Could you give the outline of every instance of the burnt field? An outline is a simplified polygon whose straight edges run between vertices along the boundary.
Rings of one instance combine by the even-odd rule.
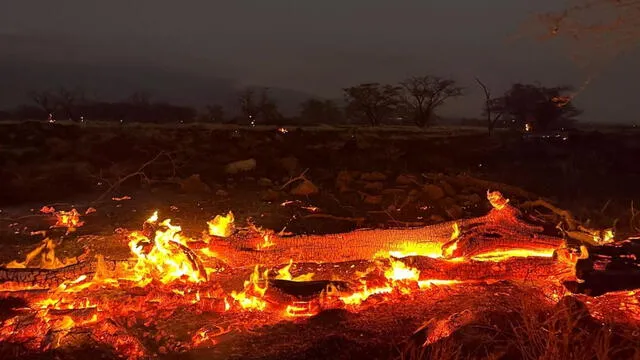
[[[373,358],[606,359],[639,358],[640,320],[638,248],[640,184],[640,132],[619,130],[582,130],[565,138],[529,139],[504,130],[489,137],[482,128],[442,127],[420,131],[410,128],[177,126],[173,127],[129,124],[114,126],[27,122],[0,124],[0,321],[1,358],[83,358],[97,352],[107,358],[276,359]]]

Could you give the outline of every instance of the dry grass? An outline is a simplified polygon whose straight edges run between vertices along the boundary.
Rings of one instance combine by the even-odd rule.
[[[514,300],[513,313],[493,314],[480,314],[476,321],[455,331],[450,337],[425,347],[420,346],[422,339],[415,339],[401,351],[398,360],[412,360],[423,359],[438,360],[461,359],[479,359],[566,360],[610,360],[627,359],[640,360],[640,348],[636,329],[624,328],[610,323],[598,321],[591,317],[583,304],[573,299],[567,298],[555,307],[551,308],[542,304],[534,297],[524,297]]]

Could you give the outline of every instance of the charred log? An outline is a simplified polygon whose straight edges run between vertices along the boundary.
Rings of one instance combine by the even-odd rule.
[[[335,286],[339,291],[347,290],[349,287],[348,283],[343,281],[322,280],[312,281],[293,281],[287,280],[276,279],[270,280],[270,284],[284,293],[290,295],[303,299],[306,298],[310,298],[318,295],[330,285]]]
[[[88,276],[93,276],[96,272],[98,268],[98,261],[86,261],[56,269],[24,268],[0,268],[0,284],[5,283],[16,283],[22,286],[45,287],[53,287],[58,285],[65,281],[73,280],[83,275]],[[114,271],[119,265],[130,264],[128,260],[104,260],[102,263],[108,271]]]
[[[569,290],[575,293],[581,293],[593,296],[598,296],[610,292],[625,290],[631,290],[640,288],[640,239],[633,238],[627,240],[611,244],[589,247],[589,256],[584,259],[579,259],[576,264],[576,276],[580,281],[568,282],[565,284]]]

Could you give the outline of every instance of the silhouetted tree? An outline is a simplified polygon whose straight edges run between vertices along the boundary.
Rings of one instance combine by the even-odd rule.
[[[61,86],[56,93],[55,96],[56,107],[70,120],[74,119],[75,112],[77,108],[85,99],[83,90],[77,89],[69,90]]]
[[[273,124],[282,121],[283,117],[278,108],[277,104],[273,99],[269,97],[268,92],[268,88],[263,88],[260,97],[258,105],[258,112],[261,122],[268,124]]]
[[[504,113],[505,109],[503,102],[504,102],[504,98],[492,98],[491,92],[487,86],[478,78],[475,78],[476,82],[480,85],[485,95],[485,101],[483,109],[483,113],[486,117],[486,124],[489,134],[493,134],[492,133],[497,123]]]
[[[382,85],[378,83],[366,83],[360,85],[343,89],[347,103],[346,110],[347,116],[356,120],[369,122],[370,126],[377,126],[389,119],[397,111],[400,100],[399,95],[400,87],[389,85]]]
[[[47,90],[43,91],[37,91],[29,91],[28,95],[32,101],[44,111],[45,116],[54,112],[56,104],[55,97],[51,92]]]
[[[269,97],[268,92],[268,88],[264,88],[260,89],[259,98],[256,94],[256,89],[252,88],[245,88],[239,95],[241,111],[244,118],[248,120],[251,125],[255,125],[258,123],[274,123],[280,121],[282,117],[274,100]]]
[[[244,118],[250,123],[254,126],[257,119],[258,111],[258,106],[255,99],[255,90],[251,88],[245,88],[239,95],[239,99],[241,112]]]
[[[334,101],[328,100],[309,99],[301,104],[301,117],[304,122],[329,124],[341,122],[343,117],[342,112],[338,106],[336,105]]]
[[[420,77],[412,77],[400,83],[404,90],[403,97],[403,102],[406,107],[407,114],[412,117],[415,124],[422,127],[431,123],[436,109],[444,104],[447,99],[457,97],[462,95],[462,88],[457,86],[455,81],[450,79],[445,79],[433,76],[422,76]]]
[[[561,126],[574,121],[577,116],[582,112],[576,108],[571,101],[571,97],[565,94],[572,89],[568,86],[544,87],[539,85],[525,84],[518,83],[513,85],[511,89],[506,92],[502,98],[497,99],[492,104],[492,111],[505,113],[511,115],[518,125],[521,126],[528,124],[535,130],[549,130],[555,125]]]

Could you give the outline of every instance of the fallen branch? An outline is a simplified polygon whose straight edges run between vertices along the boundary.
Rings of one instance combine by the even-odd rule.
[[[139,168],[134,172],[127,175],[119,179],[114,183],[99,197],[94,201],[94,203],[102,201],[125,182],[130,179],[135,177],[139,177],[148,183],[151,181],[144,172],[144,169],[154,163],[160,158],[164,156],[168,157],[173,164],[173,160],[169,154],[163,151],[162,151],[153,158],[145,163]]]
[[[520,206],[526,208],[542,207],[547,209],[557,215],[564,219],[564,220],[567,225],[569,230],[573,231],[578,229],[578,223],[570,212],[559,208],[542,199],[537,199],[539,200],[523,202]]]
[[[319,218],[335,220],[342,221],[347,221],[354,222],[360,224],[367,220],[363,217],[345,217],[337,216],[329,214],[309,214],[301,217],[303,219],[308,219]]]
[[[497,182],[475,178],[468,175],[462,175],[452,176],[439,174],[437,175],[421,174],[427,179],[437,179],[442,180],[455,186],[461,188],[472,186],[484,191],[489,190],[496,191],[496,190],[506,195],[513,195],[521,198],[534,199],[541,197],[525,190],[519,187]]]
[[[308,172],[309,168],[307,168],[299,175],[289,180],[284,184],[281,186],[280,190],[284,190],[287,186],[299,180],[309,181],[305,176],[306,173]]]

